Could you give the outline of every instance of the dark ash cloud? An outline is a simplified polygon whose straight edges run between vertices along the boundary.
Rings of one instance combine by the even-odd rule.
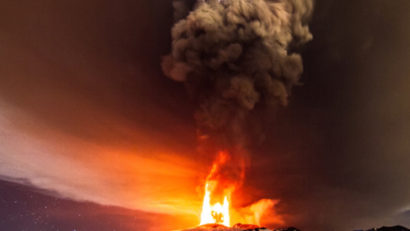
[[[257,0],[253,1],[243,0],[226,0],[222,1],[198,1],[190,13],[185,12],[193,2],[179,1],[173,2],[177,15],[187,15],[176,22],[172,29],[172,51],[170,55],[164,57],[162,64],[165,75],[176,81],[184,82],[190,94],[199,104],[195,117],[202,137],[209,136],[216,137],[217,142],[236,145],[244,142],[245,124],[251,112],[256,108],[266,108],[287,105],[289,96],[293,87],[298,84],[303,69],[302,58],[294,49],[313,39],[307,24],[313,9],[313,2],[308,0],[274,1]]]

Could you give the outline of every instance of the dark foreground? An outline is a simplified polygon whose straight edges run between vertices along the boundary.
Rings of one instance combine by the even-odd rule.
[[[388,227],[374,228],[366,230],[354,230],[357,231],[410,231],[410,229],[407,228],[402,226],[391,226],[393,227]],[[301,231],[295,228],[291,227],[292,228],[281,229],[277,229],[273,231]]]
[[[354,230],[357,231],[410,231],[410,230],[402,226],[391,226],[393,227],[388,227],[374,228],[366,230]],[[302,231],[292,227],[291,228],[281,229],[277,229],[273,231]]]
[[[237,224],[230,228],[220,225],[205,225],[195,228],[184,230],[182,231],[302,231],[298,229],[293,227],[292,227],[280,229],[276,229],[272,230],[266,228],[260,227],[259,228],[246,225]],[[393,226],[391,227],[386,227],[376,228],[364,230],[353,230],[356,231],[410,231],[410,230],[402,226]]]
[[[185,230],[183,231],[302,231],[298,229],[293,227],[278,229],[271,230],[266,228],[260,227],[261,228],[254,227],[248,226],[250,227],[246,227],[246,225],[239,225],[241,224],[231,227],[233,228],[228,228],[224,226],[216,225],[206,225],[191,229]],[[402,226],[391,226],[393,227],[388,227],[374,228],[366,230],[354,230],[357,231],[410,231],[410,230]]]

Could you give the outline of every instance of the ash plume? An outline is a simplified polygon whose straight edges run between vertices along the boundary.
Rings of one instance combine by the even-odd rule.
[[[198,128],[199,136],[203,141],[208,138],[217,144],[234,147],[244,145],[249,137],[246,131],[251,114],[258,109],[263,110],[287,105],[292,88],[299,83],[303,68],[301,55],[295,52],[299,47],[312,39],[307,23],[313,10],[313,0],[303,0],[199,0],[195,2],[179,0],[174,2],[176,22],[172,29],[172,52],[163,58],[162,67],[165,74],[173,80],[185,83],[187,90],[198,105],[195,115]]]

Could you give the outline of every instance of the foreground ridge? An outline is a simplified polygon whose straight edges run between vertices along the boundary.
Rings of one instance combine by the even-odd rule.
[[[255,225],[241,224],[237,224],[232,227],[227,227],[223,225],[217,224],[209,224],[205,225],[202,225],[194,228],[183,230],[181,231],[302,231],[298,229],[293,227],[277,229],[270,229],[263,227],[259,227]],[[375,228],[363,230],[353,230],[356,231],[410,231],[410,229],[407,228],[402,226],[397,226],[385,227],[386,226],[379,228]]]
[[[410,229],[407,228],[402,226],[394,226],[388,227],[384,226],[380,228],[374,228],[367,230],[366,231],[410,231]],[[354,230],[357,231],[364,231],[366,230]]]
[[[206,224],[208,225],[204,225],[190,229],[184,230],[182,231],[301,231],[297,229],[292,227],[283,229],[278,229],[272,230],[264,227],[260,227],[255,225],[243,224],[237,224],[232,227],[227,227],[223,225],[217,224]]]

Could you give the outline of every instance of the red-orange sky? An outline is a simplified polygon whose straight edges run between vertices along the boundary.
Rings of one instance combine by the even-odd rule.
[[[195,122],[193,116],[195,106],[181,85],[166,78],[160,70],[160,57],[169,52],[172,15],[171,1],[124,0],[120,1],[34,1],[0,2],[0,179],[51,191],[52,197],[62,197],[74,203],[92,202],[99,205],[119,207],[120,214],[129,213],[128,209],[142,211],[137,223],[150,225],[155,214],[165,214],[166,218],[158,219],[163,227],[172,228],[198,224],[202,195],[202,183],[208,172],[214,156],[198,155]],[[268,129],[265,142],[252,147],[243,188],[237,192],[235,206],[245,206],[261,198],[272,198],[280,201],[275,210],[285,219],[286,225],[299,227],[305,230],[349,230],[396,223],[410,225],[408,217],[402,218],[410,208],[410,147],[408,141],[410,136],[409,75],[410,46],[409,15],[410,6],[406,0],[371,0],[339,1],[317,0],[311,27],[315,38],[303,51],[305,72],[302,78],[304,85],[295,88],[288,107],[281,108],[274,119],[265,125]],[[7,184],[0,189],[0,195],[17,186]],[[13,229],[13,221],[6,221],[7,225]]]

